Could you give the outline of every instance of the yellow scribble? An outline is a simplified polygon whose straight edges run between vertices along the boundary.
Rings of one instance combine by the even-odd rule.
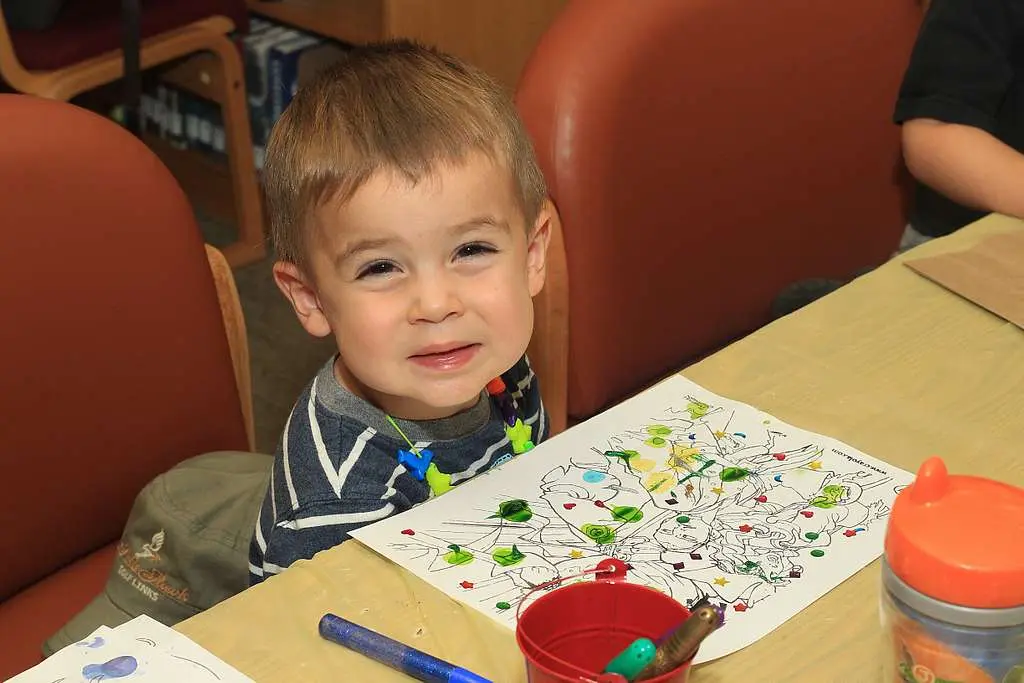
[[[642,472],[649,472],[656,467],[656,463],[653,459],[636,458],[629,461],[630,466],[635,470]]]
[[[715,487],[710,490],[717,495],[721,495],[725,492],[723,488],[721,487]]]
[[[715,439],[721,439],[725,437],[726,435],[723,431],[719,430],[713,431],[713,435]]]
[[[719,577],[713,580],[716,585],[724,587],[725,586],[729,583],[729,581],[723,577]]]
[[[669,460],[669,465],[674,468],[697,462],[700,455],[700,452],[698,448],[681,444],[674,444],[672,448],[672,454]]]
[[[821,461],[814,461],[809,464],[808,467],[813,470],[819,470],[821,469],[822,465]]]
[[[645,479],[644,485],[647,491],[654,493],[667,493],[673,488],[677,481],[676,477],[672,474],[661,472],[651,472]]]
[[[570,557],[574,559],[578,559],[583,557],[583,555],[582,551],[578,550],[572,550],[570,553]]]

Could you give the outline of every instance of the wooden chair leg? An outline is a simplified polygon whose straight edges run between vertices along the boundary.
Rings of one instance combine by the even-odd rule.
[[[262,259],[267,252],[263,226],[262,200],[255,165],[250,123],[245,90],[242,60],[234,43],[223,35],[211,47],[218,59],[223,75],[219,80],[223,88],[219,101],[222,107],[229,167],[231,178],[239,241],[224,247],[222,251],[233,268]]]

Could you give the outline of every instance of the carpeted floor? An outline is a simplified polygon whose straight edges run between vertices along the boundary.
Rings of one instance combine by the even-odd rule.
[[[272,256],[261,261],[235,270],[234,274],[246,322],[250,349],[254,399],[254,417],[257,451],[273,454],[284,424],[297,396],[335,349],[332,339],[315,339],[301,328],[290,305],[276,287],[271,276]],[[200,216],[200,224],[207,240],[213,244],[224,244],[231,235],[223,226]]]

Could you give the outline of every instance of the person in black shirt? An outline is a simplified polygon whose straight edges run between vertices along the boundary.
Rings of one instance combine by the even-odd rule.
[[[933,0],[928,8],[911,55],[895,108],[894,121],[902,126],[902,144],[906,165],[918,182],[909,223],[913,231],[926,238],[947,235],[991,212],[1024,217],[1024,88],[1024,0]]]
[[[926,11],[900,88],[893,119],[900,126],[905,163],[916,181],[913,205],[899,251],[904,251],[932,238],[948,235],[992,212],[1024,218],[1024,14],[1024,0],[933,0],[925,3]],[[814,279],[791,284],[773,301],[773,319],[786,315],[840,288],[845,281]]]

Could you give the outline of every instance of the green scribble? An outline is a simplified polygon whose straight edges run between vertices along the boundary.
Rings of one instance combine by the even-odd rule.
[[[504,567],[508,567],[513,566],[525,560],[525,556],[514,544],[511,548],[503,547],[498,548],[493,551],[492,556],[493,560],[498,564]]]
[[[651,425],[646,428],[647,433],[652,436],[661,437],[666,437],[671,435],[672,429],[663,425]]]
[[[820,494],[814,497],[809,503],[812,506],[824,509],[828,509],[836,506],[846,494],[847,488],[840,485],[826,485]]]
[[[694,400],[688,403],[686,409],[689,413],[692,419],[698,419],[704,417],[710,409],[709,404]]]
[[[665,438],[661,436],[652,436],[643,442],[646,445],[657,448],[662,448],[667,446],[670,442]]]
[[[443,558],[448,564],[455,565],[464,565],[473,561],[474,555],[469,551],[461,549],[458,545],[453,544],[448,546],[450,552],[446,553]]]
[[[673,479],[670,475],[665,475],[663,478],[657,481],[652,485],[644,488],[649,492],[652,492],[656,490],[663,484]],[[675,491],[671,492],[673,496],[676,496]]]
[[[766,575],[763,569],[759,563],[751,560],[747,560],[736,569],[740,573],[756,576],[767,583],[774,583],[780,580],[780,577],[774,574],[770,575]]]
[[[500,518],[507,521],[520,523],[529,521],[533,515],[532,511],[527,501],[520,499],[515,499],[502,502],[499,504],[497,513],[487,518]]]
[[[677,484],[682,484],[691,478],[703,476],[703,472],[715,464],[717,462],[713,460],[707,460],[695,471],[691,471],[684,477],[678,480]]]
[[[617,506],[611,509],[611,516],[617,521],[629,523],[639,522],[644,517],[642,510],[636,507],[630,506]]]
[[[579,528],[589,539],[600,545],[604,545],[614,543],[615,539],[615,531],[610,527],[606,525],[588,524],[584,524]]]
[[[606,457],[619,459],[628,471],[633,472],[632,468],[629,461],[635,457],[639,457],[639,453],[634,450],[624,450],[620,451],[610,450],[603,453]]]
[[[739,481],[747,477],[751,473],[747,469],[740,467],[724,467],[720,473],[720,479],[724,482],[734,482]]]

